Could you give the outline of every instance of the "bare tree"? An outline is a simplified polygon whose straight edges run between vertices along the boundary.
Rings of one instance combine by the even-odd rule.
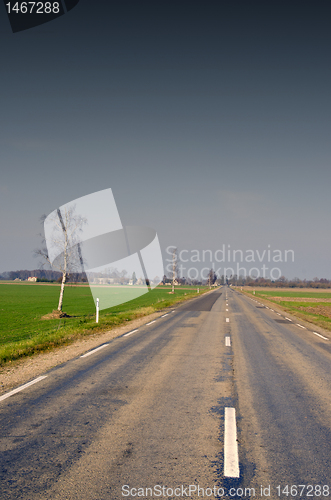
[[[172,292],[174,293],[175,282],[176,280],[179,276],[179,265],[178,258],[177,249],[176,247],[173,251],[172,262]]]
[[[69,274],[75,272],[84,272],[83,261],[80,246],[79,234],[82,230],[83,226],[87,220],[75,213],[75,206],[69,208],[65,207],[62,212],[58,209],[47,217],[43,215],[42,220],[45,224],[46,218],[48,227],[53,229],[46,239],[43,240],[43,247],[35,252],[38,256],[42,257],[44,263],[49,263],[52,268],[62,273],[62,277],[60,294],[58,306],[58,311],[61,312],[62,308],[65,283]]]
[[[214,284],[217,278],[217,276],[213,269],[210,269],[208,276],[208,278],[207,282],[210,288],[213,284]]]

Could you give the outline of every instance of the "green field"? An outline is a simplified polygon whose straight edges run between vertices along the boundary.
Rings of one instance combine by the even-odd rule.
[[[112,308],[100,311],[99,323],[95,324],[95,307],[89,286],[75,286],[67,285],[64,293],[63,310],[72,317],[59,319],[41,319],[57,307],[61,285],[20,283],[0,283],[0,364],[63,344],[71,342],[79,337],[98,332],[106,331],[127,321],[146,315],[197,295],[197,287],[176,287],[175,294],[168,294],[172,287],[166,286],[157,288],[136,299]],[[201,292],[207,291],[210,287],[199,287]]]
[[[311,323],[314,325],[319,326],[327,330],[331,331],[331,291],[318,291],[307,289],[299,291],[272,289],[265,290],[255,288],[255,298],[265,299],[278,305],[286,312]],[[254,297],[253,290],[243,290],[250,295]]]

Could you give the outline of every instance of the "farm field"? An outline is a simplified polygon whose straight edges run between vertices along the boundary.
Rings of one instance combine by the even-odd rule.
[[[147,315],[197,295],[197,287],[176,287],[175,294],[168,294],[172,287],[166,286],[160,286],[136,299],[112,308],[100,311],[99,324],[95,323],[95,305],[88,285],[67,285],[64,292],[63,309],[70,317],[58,319],[43,319],[43,317],[57,308],[60,290],[60,285],[39,283],[16,283],[0,282],[0,364],[63,344],[68,343],[82,336],[111,329],[127,321]],[[209,287],[200,287],[200,292],[209,291]]]
[[[319,326],[327,330],[331,331],[331,289],[317,289],[303,288],[298,290],[291,288],[282,289],[276,288],[255,288],[255,297],[267,300],[279,306],[286,312],[311,323],[314,325]],[[253,296],[253,287],[243,287],[243,292]],[[236,289],[240,291],[240,286]]]

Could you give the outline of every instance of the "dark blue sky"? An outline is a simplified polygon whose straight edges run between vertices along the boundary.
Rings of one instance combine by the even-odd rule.
[[[288,277],[311,278],[315,276],[331,278],[329,217],[331,172],[330,109],[331,70],[330,65],[331,33],[331,6],[329,1],[202,1],[103,1],[81,0],[78,6],[62,17],[39,27],[12,34],[4,6],[0,12],[1,73],[0,196],[1,223],[0,271],[37,267],[32,251],[39,245],[40,216],[73,199],[108,187],[112,188],[123,223],[151,226],[157,230],[162,248],[174,245],[181,249],[210,249],[214,252],[224,244],[240,250],[294,249],[295,262],[274,264]]]

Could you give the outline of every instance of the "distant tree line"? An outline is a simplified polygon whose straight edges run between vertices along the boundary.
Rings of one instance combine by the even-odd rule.
[[[229,278],[224,279],[223,275],[220,282],[224,283],[225,281],[229,284],[236,286],[243,286],[266,287],[291,288],[331,288],[331,280],[324,278],[320,278],[322,279],[316,277],[311,280],[302,280],[296,277],[292,279],[288,279],[284,276],[282,276],[277,280],[272,280],[264,278],[255,278],[234,275]]]
[[[278,280],[273,281],[265,278],[254,278],[234,275],[229,277],[217,277],[216,273],[211,269],[209,272],[207,280],[200,281],[177,277],[176,284],[186,285],[217,284],[221,285],[226,284],[230,284],[234,286],[239,286],[293,288],[331,288],[331,280],[316,277],[311,280],[302,280],[296,277],[292,279],[288,279],[282,275]],[[30,277],[37,277],[39,282],[61,282],[62,278],[62,273],[57,271],[40,269],[34,270],[23,270],[4,272],[0,274],[0,280],[13,280],[17,279],[26,280]],[[67,281],[72,282],[86,282],[88,281],[85,273],[72,273],[68,275]],[[172,283],[172,277],[167,277],[164,274],[161,284]]]
[[[25,281],[30,277],[34,277],[38,278],[38,281],[51,282],[57,282],[61,281],[62,277],[62,273],[57,271],[41,269],[37,269],[35,270],[23,270],[4,272],[0,274],[0,280],[11,280],[20,279]],[[68,282],[87,282],[87,279],[85,273],[71,273],[68,277]]]

